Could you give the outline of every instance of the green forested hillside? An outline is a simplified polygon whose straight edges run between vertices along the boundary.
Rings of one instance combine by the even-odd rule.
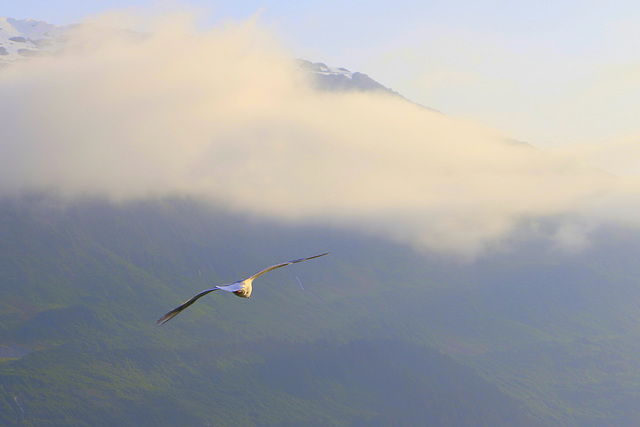
[[[287,227],[230,213],[186,199],[149,200],[116,204],[94,199],[67,203],[46,194],[2,198],[0,207],[0,425],[65,426],[212,425],[216,426],[443,425],[539,425],[547,417],[514,398],[463,365],[428,345],[443,340],[438,327],[427,322],[437,318],[441,310],[425,318],[428,295],[445,299],[444,268],[434,278],[422,277],[426,269],[415,271],[425,258],[404,248],[325,227]],[[331,256],[279,270],[260,278],[249,301],[225,293],[208,296],[163,327],[155,327],[157,317],[207,286],[235,281],[276,262],[319,253],[331,249]]]
[[[188,199],[154,199],[116,204],[95,198],[65,203],[55,196],[33,194],[2,198],[0,207],[0,425],[273,425],[453,425],[500,425],[633,426],[640,423],[637,397],[640,392],[640,261],[640,235],[618,228],[603,229],[594,235],[592,248],[574,255],[558,251],[543,240],[513,241],[506,251],[491,252],[472,262],[416,251],[397,244],[323,225],[288,226],[238,214]],[[280,261],[329,251],[329,256],[274,271],[256,281],[250,301],[223,292],[207,296],[161,328],[154,325],[158,317],[206,287],[235,281]]]

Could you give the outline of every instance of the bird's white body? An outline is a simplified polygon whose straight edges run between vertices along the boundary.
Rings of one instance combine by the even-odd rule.
[[[205,295],[217,290],[222,290],[233,293],[237,296],[243,298],[250,298],[252,291],[252,282],[258,277],[272,270],[296,263],[323,256],[328,254],[328,252],[323,254],[305,258],[289,261],[274,265],[263,270],[246,279],[225,285],[219,285],[201,292],[184,303],[167,313],[156,322],[159,324],[163,324],[170,320],[185,309],[194,303],[198,299]]]
[[[222,290],[234,293],[237,296],[243,298],[250,298],[252,291],[252,285],[253,279],[249,278],[251,279],[247,279],[233,283],[234,284],[215,286],[220,290]]]

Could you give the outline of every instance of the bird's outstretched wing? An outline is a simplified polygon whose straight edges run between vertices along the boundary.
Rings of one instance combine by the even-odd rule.
[[[303,261],[320,257],[328,254],[329,252],[305,258],[285,262],[269,267],[242,281],[229,285],[215,287],[201,292],[179,306],[162,316],[156,323],[161,325],[167,322],[194,303],[195,301],[211,292],[218,290],[225,290],[230,292],[234,292],[238,290],[242,287],[242,283],[249,281],[252,281],[256,278],[272,270],[285,266]],[[237,289],[236,286],[240,286]]]
[[[244,280],[250,280],[252,281],[258,277],[270,271],[289,265],[316,258],[324,256],[328,254],[329,252],[318,255],[304,258],[285,262],[274,265],[263,270]]]
[[[191,305],[197,300],[203,296],[208,294],[219,289],[218,287],[214,287],[216,288],[209,289],[201,292],[179,306],[172,310],[167,313],[159,319],[156,323],[161,325],[167,322]]]

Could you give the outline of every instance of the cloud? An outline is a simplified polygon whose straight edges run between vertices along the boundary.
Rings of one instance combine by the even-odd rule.
[[[28,189],[53,188],[70,196],[100,192],[119,199],[181,193],[207,198],[239,210],[289,221],[312,221],[356,228],[431,249],[475,253],[488,243],[507,236],[521,218],[587,213],[601,209],[598,199],[617,194],[615,177],[581,166],[569,158],[513,142],[489,128],[436,113],[387,95],[360,93],[323,93],[312,89],[290,55],[256,19],[226,25],[205,33],[194,32],[188,22],[165,20],[145,35],[106,31],[95,25],[81,27],[70,39],[73,47],[58,55],[17,64],[0,71],[0,129],[0,189],[5,192]],[[584,245],[577,232],[579,227],[559,230],[558,241],[569,241],[572,247]]]
[[[636,133],[630,133],[623,136],[596,141],[572,144],[559,148],[553,150],[566,156],[570,156],[585,164],[587,164],[618,176],[640,176],[640,132]]]

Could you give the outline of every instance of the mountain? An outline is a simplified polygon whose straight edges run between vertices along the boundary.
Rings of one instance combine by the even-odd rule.
[[[330,67],[323,63],[315,63],[305,60],[298,60],[300,68],[314,76],[316,89],[327,91],[349,91],[372,92],[382,92],[398,96],[402,96],[397,93],[377,82],[365,74],[357,72],[352,72],[344,68],[338,68]]]
[[[488,425],[635,426],[640,418],[635,398],[640,385],[640,347],[638,339],[640,264],[634,261],[640,248],[640,235],[612,227],[596,236],[597,246],[583,253],[558,255],[540,242],[515,243],[510,253],[488,254],[474,262],[462,262],[356,233],[321,227],[289,226],[231,212],[216,206],[182,198],[140,200],[116,204],[98,198],[69,202],[39,193],[0,199],[0,391],[0,424],[49,425],[278,425],[412,425]],[[154,325],[162,314],[211,284],[229,283],[279,261],[331,250],[327,257],[275,271],[257,281],[250,301],[225,294],[207,296],[161,328]]]
[[[68,32],[78,25],[59,26],[33,19],[19,20],[0,16],[0,67],[15,61],[23,60],[33,56],[53,54],[67,47]],[[301,70],[310,74],[317,89],[325,91],[378,91],[401,97],[399,94],[377,82],[365,74],[357,72],[351,72],[347,69],[329,67],[322,63],[315,63],[305,60],[297,60]]]
[[[640,424],[637,396],[640,389],[640,280],[640,233],[620,225],[605,225],[592,233],[590,246],[579,252],[563,252],[548,240],[514,235],[502,250],[489,251],[473,260],[461,260],[336,227],[287,224],[233,212],[215,204],[179,197],[114,203],[98,198],[67,200],[52,194],[23,193],[0,197],[0,425],[425,425],[463,425],[634,426]],[[215,294],[205,297],[164,327],[155,327],[156,318],[211,284],[229,283],[277,262],[329,251],[330,256],[275,271],[257,281],[251,300]],[[389,91],[360,74],[302,61],[322,90]],[[39,35],[16,32],[21,25],[11,25],[12,46],[38,46]],[[535,228],[556,230],[557,218],[536,219]],[[55,39],[57,28],[39,33]]]
[[[540,425],[538,418],[524,405],[455,360],[416,340],[421,321],[403,315],[404,294],[420,283],[390,284],[394,262],[377,270],[369,260],[402,255],[370,239],[321,228],[291,227],[240,216],[188,199],[142,200],[116,205],[98,199],[68,203],[54,197],[32,194],[0,199],[0,347],[4,349],[0,365],[0,425],[229,425],[293,426],[386,425]],[[251,300],[212,294],[162,327],[155,327],[157,317],[211,283],[227,283],[278,261],[325,250],[335,250],[327,257],[272,272],[256,282]]]

